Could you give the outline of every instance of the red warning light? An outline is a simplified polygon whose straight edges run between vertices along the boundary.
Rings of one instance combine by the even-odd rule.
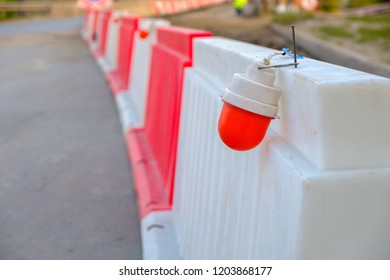
[[[256,114],[237,107],[226,102],[224,103],[219,120],[218,129],[221,140],[230,148],[239,151],[244,151],[249,150],[257,146],[263,139],[267,131],[272,118]]]
[[[145,30],[141,29],[139,31],[139,38],[143,39],[147,39],[149,35],[149,32]]]
[[[221,140],[230,148],[239,151],[244,151],[249,150],[259,145],[264,138],[270,124],[271,120],[275,118],[278,110],[278,102],[282,92],[279,88],[273,86],[275,78],[275,69],[268,69],[263,71],[259,71],[259,65],[254,62],[247,70],[245,74],[234,73],[230,86],[226,88],[222,98],[224,102],[221,112],[218,125],[218,130]]]

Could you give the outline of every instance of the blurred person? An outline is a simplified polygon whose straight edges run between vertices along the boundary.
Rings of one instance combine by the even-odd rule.
[[[235,12],[236,16],[241,17],[243,17],[243,11],[244,7],[247,2],[247,0],[233,0],[233,2],[232,3],[235,10]]]

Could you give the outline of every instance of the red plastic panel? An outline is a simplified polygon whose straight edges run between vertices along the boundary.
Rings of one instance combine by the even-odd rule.
[[[170,208],[166,194],[165,194],[163,182],[155,160],[150,148],[149,144],[143,129],[135,129],[129,131],[126,135],[126,141],[128,149],[129,157],[132,163],[132,169],[136,186],[137,196],[138,200],[139,213],[142,219],[151,211],[165,210],[169,210]]]
[[[113,71],[108,73],[107,78],[114,94],[116,94],[127,89],[129,85],[129,74],[131,70],[131,64],[133,48],[134,35],[138,27],[139,17],[123,17],[121,20],[121,24],[119,32],[119,46],[117,61],[117,68]]]
[[[99,41],[97,47],[94,51],[93,53],[95,57],[96,58],[105,55],[107,39],[108,24],[112,14],[112,11],[104,11],[103,14],[102,24],[100,32],[98,39]]]
[[[193,38],[198,37],[208,37],[213,35],[209,32],[175,27],[160,27],[157,31],[157,43],[153,47],[152,52],[147,105],[145,120],[145,132],[158,167],[163,181],[169,204],[171,205],[173,197],[174,176],[175,172],[177,144],[183,82],[184,68],[192,66],[192,56]]]

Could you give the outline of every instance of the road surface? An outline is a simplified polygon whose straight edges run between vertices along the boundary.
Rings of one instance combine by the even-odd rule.
[[[112,96],[98,67],[80,36],[81,18],[47,21],[0,24],[0,259],[142,259],[139,221],[130,169],[126,154],[125,145]]]

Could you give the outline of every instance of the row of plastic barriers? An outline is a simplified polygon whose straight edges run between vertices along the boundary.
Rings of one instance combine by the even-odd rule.
[[[390,83],[388,79],[306,58],[296,67],[277,68],[275,85],[282,90],[278,115],[260,146],[247,152],[237,152],[224,145],[218,134],[217,124],[222,105],[221,94],[230,83],[234,73],[244,73],[249,65],[275,52],[275,50],[214,36],[209,32],[172,26],[166,20],[141,18],[118,11],[90,11],[86,14],[82,34],[103,71],[114,96],[123,128],[135,183],[141,220],[144,258],[151,259],[390,259],[390,126]],[[283,64],[292,62],[288,56],[276,56],[272,63]]]
[[[165,0],[161,1],[153,1],[151,4],[155,15],[166,15],[189,11],[190,10],[197,9],[215,4],[219,4],[229,2],[232,0]]]

